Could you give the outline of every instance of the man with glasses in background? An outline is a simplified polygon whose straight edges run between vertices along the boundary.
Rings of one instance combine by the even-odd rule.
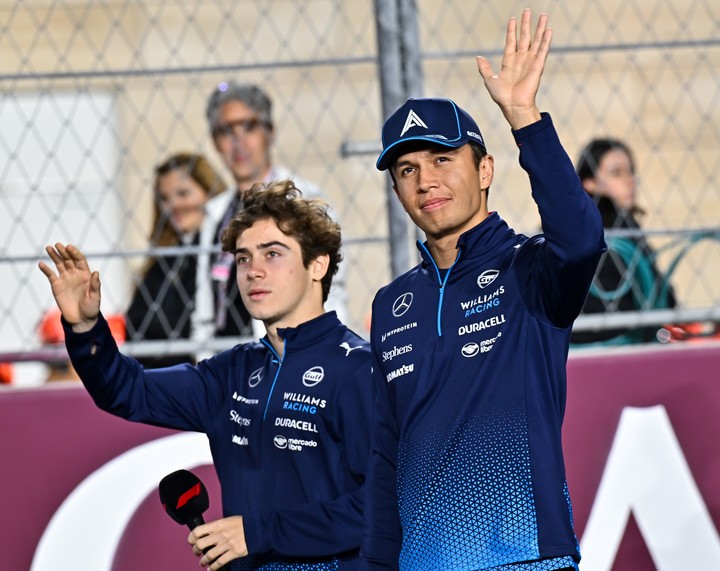
[[[271,154],[275,136],[271,100],[262,89],[255,85],[221,82],[209,97],[206,114],[214,146],[234,179],[236,192],[229,191],[209,201],[206,206],[207,210],[200,237],[200,246],[207,249],[220,243],[221,233],[241,206],[240,194],[254,184],[289,179],[302,189],[304,198],[326,198],[318,186],[299,177],[285,167],[273,164]],[[217,251],[211,254],[204,252],[199,255],[195,307],[193,314],[193,339],[200,342],[212,337],[257,336],[263,334],[262,324],[252,320],[241,300],[235,278],[235,264],[232,254]],[[336,279],[328,301],[328,308],[337,311],[340,320],[346,320],[342,272]]]

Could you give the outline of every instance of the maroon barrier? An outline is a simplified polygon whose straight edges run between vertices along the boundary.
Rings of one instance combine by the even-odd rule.
[[[607,354],[573,354],[568,365],[568,395],[563,434],[568,483],[573,501],[576,534],[582,538],[623,410],[629,407],[647,408],[662,405],[665,409],[695,483],[709,512],[716,531],[720,526],[720,440],[717,435],[720,411],[720,346],[713,342],[706,345],[698,343],[661,346],[643,350],[618,351]],[[656,569],[634,517],[631,515],[611,571],[639,571]],[[669,569],[720,568],[701,564],[697,566],[664,566]]]
[[[175,434],[174,431],[132,423],[112,416],[97,409],[85,390],[79,385],[27,390],[3,389],[0,393],[0,456],[3,460],[3,469],[0,475],[0,504],[4,510],[0,525],[0,537],[5,548],[0,556],[0,569],[23,571],[29,570],[39,540],[52,516],[72,491],[88,476],[117,456],[145,442]],[[164,513],[157,494],[153,493],[145,500],[129,523],[116,554],[113,569],[117,571],[145,569],[197,570],[199,566],[186,541],[189,530],[173,521]],[[221,517],[219,488],[214,471],[208,466],[193,470],[207,486],[211,499],[211,505],[205,519]],[[82,541],[93,543],[93,530],[90,524]]]
[[[663,405],[716,530],[720,525],[720,444],[716,435],[720,410],[720,345],[698,345],[606,354],[573,354],[570,358],[567,408],[564,435],[568,480],[574,505],[576,532],[582,538],[624,408]],[[1,569],[29,570],[40,539],[55,511],[80,483],[112,459],[144,443],[178,433],[173,431],[131,423],[99,411],[81,386],[25,390],[0,390],[0,454],[4,460],[0,483],[0,500],[4,513],[0,526],[3,548],[0,563]],[[144,569],[198,569],[197,562],[185,541],[189,530],[175,523],[163,512],[156,493],[151,493],[138,507],[124,530],[113,557],[112,571]],[[655,569],[646,540],[631,515],[616,554],[612,571],[639,571]],[[206,521],[220,516],[220,496],[216,477],[210,465],[193,469],[207,485],[212,503]],[[93,543],[93,526],[89,525],[83,541]]]

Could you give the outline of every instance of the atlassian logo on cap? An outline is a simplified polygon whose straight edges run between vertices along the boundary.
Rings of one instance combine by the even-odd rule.
[[[428,128],[424,121],[411,109],[408,114],[402,131],[399,137],[401,137],[410,129],[417,126],[422,127],[428,130]]]

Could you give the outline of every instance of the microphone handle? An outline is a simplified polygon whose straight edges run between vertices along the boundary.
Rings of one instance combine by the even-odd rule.
[[[203,514],[199,514],[191,519],[191,520],[187,522],[187,526],[191,531],[196,527],[205,523],[204,519],[202,515]]]

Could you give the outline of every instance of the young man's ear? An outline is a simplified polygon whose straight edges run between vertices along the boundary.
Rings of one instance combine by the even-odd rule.
[[[328,270],[329,266],[330,258],[328,254],[322,254],[310,261],[310,267],[312,279],[316,281],[321,281],[325,276]]]
[[[494,157],[491,155],[485,155],[480,161],[478,172],[481,190],[486,190],[491,187],[494,175]]]

